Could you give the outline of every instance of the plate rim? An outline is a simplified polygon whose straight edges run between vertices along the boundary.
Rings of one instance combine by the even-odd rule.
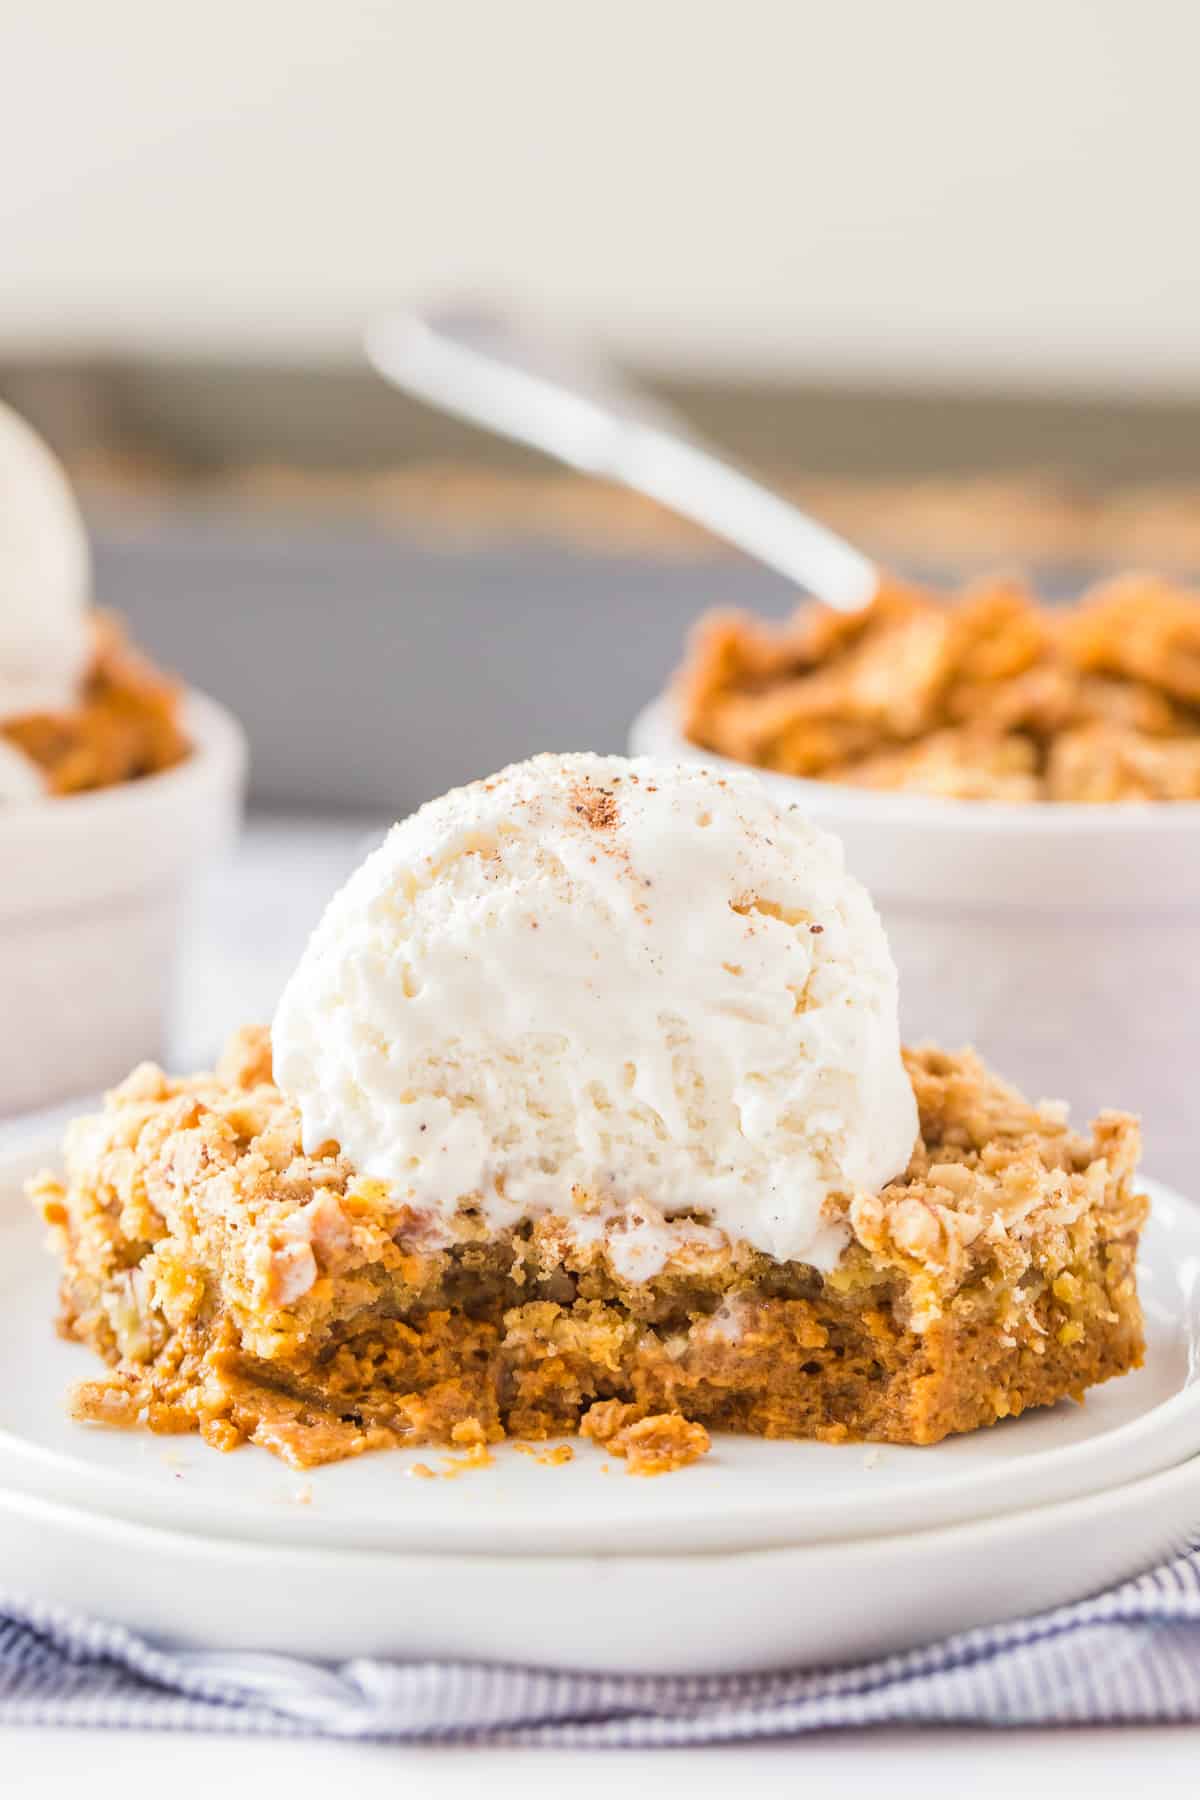
[[[513,1554],[489,1551],[434,1552],[417,1549],[384,1549],[325,1544],[261,1543],[257,1540],[222,1537],[161,1524],[147,1524],[0,1484],[0,1513],[10,1511],[90,1529],[131,1544],[145,1535],[165,1544],[186,1546],[201,1557],[226,1556],[260,1565],[263,1555],[287,1565],[317,1560],[329,1566],[374,1559],[400,1563],[527,1564],[532,1568],[567,1560],[584,1566],[608,1563],[715,1563],[787,1558],[825,1559],[839,1553],[859,1561],[864,1553],[883,1563],[912,1545],[957,1547],[988,1535],[1025,1541],[1049,1522],[1060,1525],[1077,1513],[1081,1522],[1124,1505],[1154,1501],[1194,1483],[1197,1510],[1196,1523],[1200,1532],[1200,1451],[1153,1474],[1062,1500],[962,1521],[956,1524],[861,1537],[852,1535],[826,1541],[646,1555],[622,1549],[573,1552],[567,1558],[535,1552]]]

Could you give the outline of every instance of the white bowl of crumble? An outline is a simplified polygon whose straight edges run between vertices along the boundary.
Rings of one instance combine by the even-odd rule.
[[[242,729],[225,709],[200,694],[186,693],[178,701],[179,724],[189,747],[180,760],[158,771],[97,789],[0,807],[0,991],[0,1115],[38,1106],[112,1082],[134,1060],[161,1051],[182,907],[190,880],[234,835],[240,810],[245,751]]]
[[[849,862],[881,910],[900,973],[905,1036],[974,1045],[1031,1089],[1094,1111],[1114,1090],[1142,1114],[1150,1159],[1171,1179],[1190,1175],[1191,1124],[1200,1003],[1200,600],[1147,577],[1125,577],[1060,613],[1044,612],[1014,583],[982,584],[950,606],[923,593],[888,585],[867,613],[850,619],[813,608],[780,628],[725,614],[702,622],[675,688],[641,713],[631,732],[636,752],[756,769],[772,791],[842,837]]]
[[[19,417],[0,404],[0,1115],[43,1104],[115,1078],[132,1057],[150,1054],[161,1045],[179,910],[188,875],[233,831],[240,805],[245,743],[236,722],[214,702],[185,692],[129,643],[118,620],[92,608],[88,536],[66,476],[45,446]]]

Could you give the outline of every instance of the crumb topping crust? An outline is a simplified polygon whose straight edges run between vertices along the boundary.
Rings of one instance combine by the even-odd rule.
[[[1085,803],[1200,799],[1200,597],[1149,575],[1128,575],[1096,587],[1071,609],[1043,608],[1015,581],[978,582],[953,601],[889,580],[868,609],[850,616],[811,606],[780,627],[734,613],[713,613],[698,626],[676,685],[686,736],[699,746],[749,764],[810,778],[961,799]]]

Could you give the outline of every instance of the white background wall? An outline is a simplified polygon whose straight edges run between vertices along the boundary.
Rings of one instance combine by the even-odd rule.
[[[463,284],[525,297],[600,331],[620,350],[670,367],[1200,391],[1199,4],[1189,0],[388,0],[0,0],[0,349],[119,344],[183,350],[348,354],[362,313],[391,296]]]

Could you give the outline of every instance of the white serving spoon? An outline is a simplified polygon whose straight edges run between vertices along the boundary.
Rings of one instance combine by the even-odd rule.
[[[871,559],[696,440],[685,427],[592,355],[528,331],[500,312],[450,306],[386,314],[369,324],[365,341],[369,361],[391,383],[440,409],[546,452],[569,465],[642,493],[736,546],[833,607],[850,612],[865,605],[876,592],[880,574]]]

